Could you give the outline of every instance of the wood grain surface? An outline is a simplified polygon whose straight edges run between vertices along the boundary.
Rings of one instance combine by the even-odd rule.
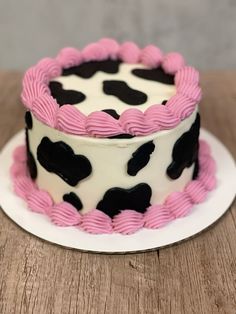
[[[20,228],[14,223],[0,210],[0,313],[34,313],[39,314],[44,313],[115,314],[164,313],[182,314],[221,313],[236,314],[236,202],[219,222],[206,231],[194,238],[174,246],[152,252],[124,255],[104,255],[84,253],[74,250],[66,249],[43,241],[29,234]],[[236,72],[221,72],[202,73],[202,84],[204,96],[201,106],[202,124],[222,141],[236,158]],[[21,74],[16,72],[0,72],[0,148],[9,140],[11,136],[23,127],[23,110],[19,98],[21,87]]]

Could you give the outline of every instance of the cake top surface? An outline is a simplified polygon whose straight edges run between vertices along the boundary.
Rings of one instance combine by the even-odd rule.
[[[34,115],[38,119],[49,126],[71,134],[95,137],[121,137],[144,136],[162,130],[172,129],[193,112],[201,97],[201,90],[199,86],[199,74],[193,67],[185,66],[185,62],[182,56],[175,52],[164,55],[159,48],[149,45],[142,49],[130,41],[119,45],[115,40],[103,38],[99,42],[88,45],[81,51],[74,48],[63,48],[55,59],[45,58],[26,72],[23,81],[22,102]]]
[[[143,112],[154,104],[164,105],[167,100],[177,92],[174,83],[174,76],[167,74],[160,68],[154,69],[150,69],[146,66],[141,64],[129,64],[115,60],[85,62],[81,65],[64,70],[61,76],[52,80],[49,85],[51,93],[60,106],[67,104],[72,104],[84,114],[88,115],[93,112],[98,111],[104,111],[116,118],[126,110],[133,108],[139,109]]]

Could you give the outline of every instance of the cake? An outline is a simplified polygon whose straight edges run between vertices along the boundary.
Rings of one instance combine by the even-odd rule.
[[[66,48],[61,50],[56,58],[45,58],[29,69],[24,75],[21,99],[27,110],[25,116],[26,130],[25,145],[16,148],[13,157],[14,161],[11,170],[15,192],[26,201],[32,211],[46,215],[51,222],[61,227],[74,226],[83,231],[97,234],[116,232],[126,234],[131,234],[143,228],[160,228],[177,218],[190,214],[193,206],[205,200],[209,191],[215,187],[215,165],[206,142],[199,140],[200,120],[198,105],[201,99],[201,89],[199,85],[199,73],[193,67],[185,65],[183,57],[177,52],[165,54],[153,44],[141,49],[134,43],[130,42],[119,44],[113,39],[104,38],[97,42],[90,44],[80,51],[74,48]]]

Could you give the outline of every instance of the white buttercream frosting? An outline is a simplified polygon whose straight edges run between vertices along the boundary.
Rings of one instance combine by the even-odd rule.
[[[81,112],[87,115],[92,112],[107,109],[115,109],[119,115],[125,110],[134,107],[144,112],[149,107],[154,104],[161,104],[163,100],[167,100],[176,93],[176,89],[175,85],[169,85],[145,79],[135,76],[132,72],[133,69],[142,69],[147,67],[141,64],[134,64],[120,63],[118,73],[111,74],[100,71],[96,72],[91,78],[87,79],[75,75],[63,76],[58,77],[52,80],[62,83],[64,90],[74,90],[82,92],[87,97],[84,101],[75,105]],[[144,104],[136,106],[132,106],[127,104],[116,97],[111,95],[106,95],[103,91],[103,80],[118,80],[125,81],[131,88],[147,94],[148,98]]]
[[[196,117],[196,109],[190,117],[181,122],[178,126],[171,130],[160,131],[151,135],[129,139],[102,139],[77,136],[64,133],[55,129],[50,128],[33,117],[33,129],[29,131],[29,136],[30,148],[36,161],[38,172],[37,181],[38,187],[49,192],[55,202],[60,202],[64,194],[72,192],[77,193],[83,204],[82,212],[86,212],[96,207],[97,203],[101,200],[105,192],[112,187],[116,187],[129,188],[142,182],[149,184],[152,190],[151,204],[161,203],[172,191],[181,191],[187,183],[192,179],[193,167],[185,168],[181,176],[175,180],[170,179],[166,174],[166,170],[172,160],[172,150],[175,143],[180,136],[185,132],[189,130]],[[69,185],[58,176],[45,170],[37,160],[37,148],[44,136],[47,136],[53,142],[60,141],[64,142],[72,148],[75,154],[81,154],[86,156],[89,160],[92,166],[92,172],[90,176],[79,182],[77,186],[73,187]],[[133,153],[143,144],[152,140],[155,145],[155,149],[151,156],[149,163],[134,176],[127,175],[127,164]]]

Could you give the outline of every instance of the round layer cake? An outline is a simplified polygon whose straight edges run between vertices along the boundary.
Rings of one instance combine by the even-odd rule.
[[[178,217],[186,215],[192,206],[205,198],[206,192],[214,186],[213,166],[209,173],[200,166],[207,163],[201,156],[207,156],[208,164],[212,162],[206,144],[202,143],[199,150],[199,139],[200,119],[197,107],[201,97],[198,72],[193,68],[185,65],[183,57],[177,53],[163,54],[158,47],[151,45],[141,49],[131,42],[119,44],[114,39],[104,39],[89,45],[81,51],[73,48],[64,48],[55,59],[46,58],[27,71],[23,80],[22,102],[28,110],[25,115],[26,127],[26,149],[19,149],[15,155],[15,160],[19,162],[18,154],[27,154],[19,160],[27,165],[27,170],[19,175],[19,164],[12,170],[16,192],[24,198],[32,210],[48,215],[53,222],[61,226],[75,225],[84,230],[92,233],[119,232],[127,234],[134,232],[142,227],[157,228]],[[207,177],[210,183],[206,186],[203,179]],[[19,184],[19,178],[24,180]]]

